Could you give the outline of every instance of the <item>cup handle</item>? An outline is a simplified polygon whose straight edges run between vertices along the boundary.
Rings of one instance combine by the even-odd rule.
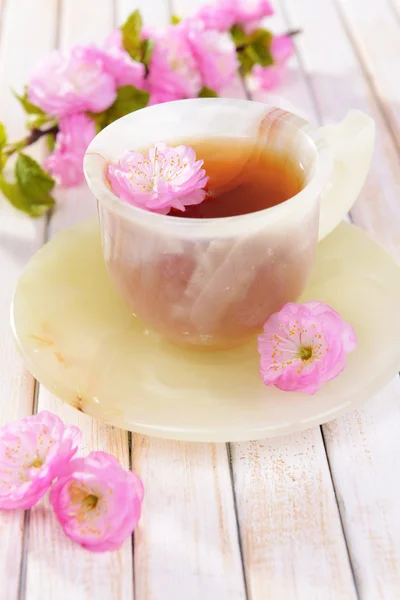
[[[319,131],[331,150],[334,161],[331,181],[321,195],[319,231],[319,240],[321,240],[336,228],[352,207],[356,200],[366,179],[372,158],[375,136],[375,122],[361,111],[351,110],[339,125],[330,125],[321,127]]]

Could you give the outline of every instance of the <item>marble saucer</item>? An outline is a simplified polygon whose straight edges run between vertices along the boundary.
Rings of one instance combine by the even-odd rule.
[[[301,301],[316,300],[327,302],[354,326],[359,342],[356,351],[349,356],[346,370],[312,397],[265,387],[260,378],[256,341],[238,349],[216,352],[184,350],[169,344],[134,317],[113,289],[103,263],[97,220],[89,220],[61,233],[43,248],[28,264],[18,283],[12,305],[12,326],[18,344],[28,368],[41,384],[77,409],[121,428],[160,437],[196,441],[238,441],[276,436],[311,427],[338,417],[376,393],[394,377],[400,366],[400,268],[382,248],[356,227],[343,223],[319,245],[313,274]]]

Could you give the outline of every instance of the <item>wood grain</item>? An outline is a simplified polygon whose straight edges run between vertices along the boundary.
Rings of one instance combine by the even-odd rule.
[[[360,597],[364,600],[372,600],[400,597],[400,526],[399,511],[400,489],[398,474],[398,458],[400,451],[400,388],[398,377],[392,384],[354,413],[324,426],[324,431],[330,462],[348,541]]]
[[[0,320],[0,426],[29,414],[32,410],[34,383],[32,378],[26,371],[18,354],[11,334],[9,322],[9,309],[14,288],[24,266],[34,252],[41,246],[44,234],[44,220],[34,221],[14,209],[1,196],[0,201],[0,271],[1,275]],[[0,55],[0,83],[2,92],[0,98],[0,120],[5,123],[10,139],[17,139],[24,135],[24,115],[8,88],[13,87],[21,91],[30,71],[39,58],[53,47],[54,39],[55,9],[49,6],[47,0],[38,0],[35,4],[30,0],[22,0],[17,3],[2,3],[1,10]],[[22,540],[24,511],[0,512],[0,526],[2,541],[0,548],[0,597],[11,600],[17,597],[22,553]],[[42,22],[41,16],[47,7],[47,21]],[[42,149],[37,148],[34,154],[39,157]],[[21,53],[20,48],[25,48],[27,53]],[[21,21],[21,13],[25,17]]]
[[[137,600],[156,600],[163,598],[178,600],[202,600],[208,598],[222,600],[245,600],[245,593],[236,526],[232,490],[225,444],[210,444],[174,442],[135,435],[134,443],[133,468],[143,476],[146,492],[142,521],[135,534],[135,579]]]
[[[89,600],[93,598],[108,600],[124,600],[133,597],[132,540],[127,540],[120,551],[106,554],[92,554],[67,539],[61,530],[47,503],[34,508],[31,512],[28,547],[27,600],[48,600],[59,599]],[[101,8],[96,0],[64,0],[60,6],[59,40],[61,49],[77,43],[100,42],[111,32],[114,24],[113,2],[102,3]],[[78,425],[82,431],[83,437],[80,454],[84,454],[97,449],[112,453],[118,458],[125,468],[129,467],[128,433],[101,423],[63,403],[41,387],[38,402],[38,410],[49,410],[57,414],[67,423]],[[85,185],[79,188],[60,191],[57,195],[58,206],[49,226],[49,237],[73,223],[95,212],[95,201]]]
[[[278,598],[282,600],[289,600],[293,598],[334,600],[345,598],[349,600],[357,597],[355,592],[337,507],[319,429],[314,429],[299,434],[261,442],[238,443],[232,445],[232,460],[238,512],[249,595],[250,599]]]
[[[399,596],[400,576],[392,570],[395,563],[399,564],[400,538],[398,512],[400,489],[389,473],[395,471],[394,463],[399,442],[397,423],[400,409],[400,381],[397,377],[389,388],[364,405],[363,409],[323,427],[335,488],[340,499],[340,510],[360,598],[370,600],[378,598],[394,598]],[[322,120],[328,121],[340,118],[350,107],[358,108],[371,114],[377,122],[377,146],[369,178],[352,213],[353,221],[368,231],[383,244],[399,259],[400,253],[400,211],[398,202],[400,185],[399,155],[380,102],[375,95],[376,89],[360,68],[356,39],[349,40],[334,2],[327,0],[320,2],[320,10],[316,11],[312,0],[302,0],[301,6],[293,0],[284,0],[290,26],[302,28],[308,33],[301,38],[299,47],[301,59]],[[384,46],[386,28],[382,28],[379,38]],[[371,3],[366,1],[363,6],[369,12]],[[384,4],[379,5],[383,12],[388,11]],[[331,44],[323,43],[327,38],[335,42]],[[345,7],[360,6],[352,2]]]
[[[353,0],[349,3],[345,0],[335,0],[342,22],[350,38],[360,60],[361,65],[367,76],[372,87],[380,102],[388,123],[396,137],[398,147],[400,151],[400,86],[397,74],[399,73],[398,57],[400,53],[399,16],[390,4],[390,0],[383,2],[375,2],[371,0]]]

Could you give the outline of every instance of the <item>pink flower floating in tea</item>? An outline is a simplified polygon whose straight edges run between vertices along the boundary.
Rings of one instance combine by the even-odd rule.
[[[65,426],[57,416],[47,411],[43,411],[37,415],[24,418],[17,422],[11,423],[0,429],[0,509],[28,509],[38,502],[49,488],[54,478],[60,474],[65,466],[76,452],[81,436],[80,430],[73,426]]]
[[[62,475],[53,486],[50,493],[50,502],[65,534],[85,548],[95,552],[111,551],[120,548],[126,538],[133,532],[140,517],[144,490],[141,480],[135,473],[124,470],[116,458],[104,452],[99,451],[90,453],[86,458],[76,458],[71,461]]]
[[[36,415],[30,416],[0,428],[0,509],[28,509],[35,505],[50,488],[50,501],[56,516],[67,536],[89,550],[96,552],[116,550],[133,531],[140,517],[144,490],[141,480],[135,473],[125,470],[114,456],[104,452],[93,452],[85,458],[74,458],[81,436],[80,428],[65,425],[55,414],[45,411]]]
[[[260,363],[260,374],[265,384],[287,391],[296,391],[313,395],[323,384],[337,376],[345,367],[347,354],[356,348],[357,342],[354,330],[347,322],[343,321],[338,313],[322,302],[313,301],[302,304],[288,303],[278,312],[270,316],[264,326],[264,333],[258,337],[258,349],[261,356]]]
[[[113,192],[122,200],[134,206],[158,213],[167,214],[171,208],[184,211],[186,206],[200,204],[205,198],[208,179],[204,170],[202,160],[196,160],[196,155],[194,149],[183,145],[173,148],[161,142],[144,154],[133,151],[125,151],[116,163],[108,165],[108,176]]]

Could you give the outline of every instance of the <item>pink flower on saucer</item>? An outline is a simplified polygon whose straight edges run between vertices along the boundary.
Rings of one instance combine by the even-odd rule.
[[[80,430],[73,426],[65,426],[57,416],[47,411],[43,411],[36,415],[30,416],[9,424],[0,429],[0,509],[30,509],[46,493],[54,478],[60,475],[77,450],[81,435]]]
[[[57,133],[55,149],[45,161],[45,167],[60,185],[69,186],[75,186],[80,184],[83,180],[83,157],[88,146],[96,134],[96,130],[94,121],[83,113],[79,113],[61,118],[59,122],[59,132]]]
[[[63,474],[52,487],[50,494],[50,502],[65,534],[85,548],[94,552],[105,552],[119,549],[127,537],[133,532],[140,517],[144,490],[141,480],[135,473],[125,470],[114,456],[104,452],[99,451],[90,453],[86,458],[76,458],[71,461]]]
[[[205,199],[206,193],[204,188],[209,180],[202,168],[203,160],[196,160],[195,151],[190,147],[182,145],[174,148],[167,146],[161,142],[144,154],[133,151],[125,151],[120,157],[116,164],[110,164],[108,168],[108,177],[113,191],[121,200],[138,207],[151,211],[163,214],[167,214],[172,207],[183,212],[186,206],[200,203]]]
[[[28,88],[28,97],[30,101],[48,114],[60,117],[73,113],[86,111],[100,112],[108,108],[116,98],[116,83],[114,77],[107,72],[104,67],[104,53],[94,46],[76,46],[67,52],[54,51],[38,65],[30,81]]]
[[[356,348],[357,340],[353,328],[341,318],[339,314],[326,304],[316,301],[303,304],[288,303],[278,312],[270,316],[264,326],[264,333],[258,336],[258,349],[261,356],[260,363],[260,374],[265,384],[287,391],[296,391],[313,395],[323,384],[337,376],[345,367],[347,354]]]

